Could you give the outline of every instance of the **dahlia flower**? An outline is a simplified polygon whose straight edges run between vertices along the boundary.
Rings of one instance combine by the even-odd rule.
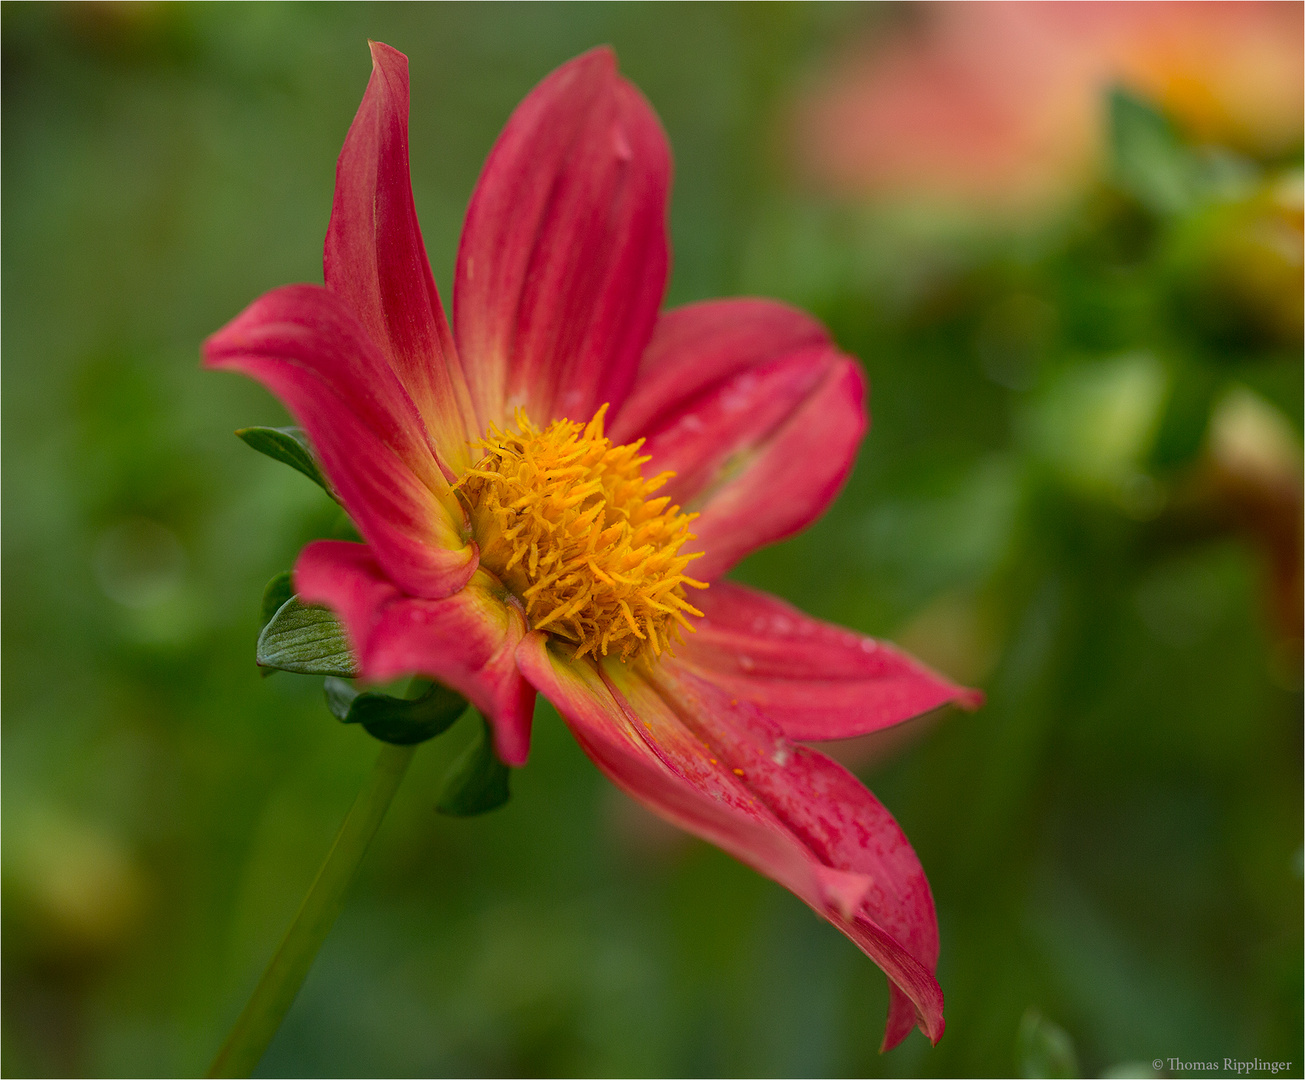
[[[277,395],[308,433],[325,475],[366,543],[315,541],[299,555],[293,577],[300,600],[332,608],[343,625],[365,681],[418,673],[460,691],[487,717],[502,762],[525,764],[536,693],[547,696],[598,768],[640,803],[780,882],[845,933],[889,975],[891,993],[886,1049],[918,1026],[934,1042],[943,1034],[943,998],[934,977],[939,945],[933,898],[920,864],[896,821],[855,776],[803,743],[865,734],[952,701],[975,705],[977,698],[884,643],[811,619],[778,599],[722,578],[745,553],[799,531],[825,510],[847,476],[867,424],[863,375],[814,319],[783,305],[756,299],[713,301],[661,312],[669,261],[666,219],[671,163],[667,140],[648,102],[618,74],[612,51],[598,48],[555,70],[518,106],[491,152],[471,200],[458,254],[451,328],[433,282],[411,196],[407,150],[408,66],[402,53],[373,42],[373,74],[341,154],[324,258],[325,286],[293,285],[267,293],[205,344],[206,365],[250,374]]]

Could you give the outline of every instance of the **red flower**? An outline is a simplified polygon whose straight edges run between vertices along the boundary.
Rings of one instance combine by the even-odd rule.
[[[453,329],[446,323],[413,208],[407,158],[408,68],[403,54],[373,43],[374,73],[341,155],[324,259],[326,287],[296,285],[269,292],[205,344],[206,364],[251,374],[279,396],[309,433],[327,476],[367,543],[315,542],[302,552],[293,575],[299,596],[337,611],[368,680],[420,672],[463,692],[492,723],[499,757],[517,767],[526,761],[535,692],[546,694],[599,768],[640,802],[782,883],[849,936],[888,973],[892,990],[885,1049],[918,1025],[933,1042],[943,1034],[936,917],[928,884],[908,841],[888,812],[848,771],[797,741],[851,737],[894,724],[947,702],[978,699],[885,644],[814,620],[767,595],[720,579],[747,552],[800,530],[823,511],[846,478],[867,423],[862,373],[812,318],[776,303],[751,298],[703,303],[660,313],[669,264],[665,216],[672,163],[663,130],[645,99],[619,75],[610,49],[593,50],[552,73],[519,105],[490,155],[468,210],[457,263]]]

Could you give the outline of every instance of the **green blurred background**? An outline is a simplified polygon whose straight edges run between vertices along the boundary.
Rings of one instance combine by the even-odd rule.
[[[335,506],[307,480],[243,447],[233,428],[285,422],[280,406],[252,382],[199,371],[198,343],[267,288],[319,278],[337,154],[370,72],[366,38],[385,40],[412,58],[412,185],[437,281],[448,287],[464,207],[486,152],[514,104],[552,67],[604,41],[661,114],[676,156],[671,303],[750,292],[786,298],[819,314],[870,374],[873,425],[848,488],[830,514],[802,536],[752,557],[735,574],[823,617],[899,641],[990,695],[978,714],[946,712],[840,751],[899,818],[930,877],[939,911],[948,1032],[935,1050],[919,1034],[881,1058],[884,978],[853,946],[779,887],[644,815],[609,788],[542,701],[531,758],[506,809],[466,821],[433,812],[441,776],[473,733],[468,721],[422,749],[335,928],[259,1075],[1150,1075],[1153,1058],[1302,1060],[1299,145],[1261,158],[1193,147],[1146,104],[1120,95],[1100,113],[1113,158],[1057,212],[1013,223],[822,196],[796,182],[785,140],[791,101],[844,45],[916,17],[909,9],[806,5],[48,5],[3,4],[3,652],[3,1074],[178,1076],[202,1071],[274,949],[377,750],[365,734],[330,718],[318,678],[258,675],[252,660],[261,588],[308,540],[339,528]]]

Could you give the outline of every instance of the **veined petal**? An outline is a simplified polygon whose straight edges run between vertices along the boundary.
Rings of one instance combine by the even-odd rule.
[[[910,845],[889,813],[848,771],[811,749],[788,742],[779,727],[746,702],[734,700],[687,669],[663,662],[643,672],[614,660],[600,666],[570,658],[538,631],[525,637],[516,656],[523,672],[558,708],[585,751],[612,781],[659,815],[717,845],[790,889],[848,936],[886,972],[892,984],[911,1001],[915,1021],[934,1043],[943,1034],[942,995],[933,976],[938,954],[937,924],[928,884]],[[890,1028],[886,1048],[907,1033]]]
[[[326,475],[389,578],[410,595],[446,597],[463,586],[477,567],[476,547],[465,540],[465,516],[436,462],[426,434],[412,402],[349,309],[322,287],[302,285],[282,288],[266,294],[204,344],[205,363],[212,368],[236,370],[255,378],[278,396],[309,434]]]
[[[476,573],[464,589],[442,600],[428,600],[405,596],[386,576],[368,545],[335,541],[317,541],[303,549],[294,570],[295,589],[303,601],[327,605],[339,615],[360,662],[362,677],[379,683],[409,673],[435,678],[466,696],[492,723],[498,757],[511,766],[523,766],[528,755],[535,689],[517,672],[515,650],[527,630],[521,608],[483,571]]]
[[[544,79],[514,111],[488,158],[469,207],[458,256],[454,301],[456,338],[481,419],[509,422],[513,408],[523,404],[536,424],[562,416],[586,421],[603,402],[616,409],[626,396],[664,294],[669,259],[665,212],[671,172],[669,149],[658,119],[638,91],[618,75],[612,50],[600,47],[566,64]]]
[[[981,692],[957,686],[891,645],[815,619],[768,594],[727,581],[719,581],[693,599],[705,616],[694,622],[695,631],[677,649],[678,661],[734,697],[750,702],[779,724],[789,739],[806,741],[848,738],[889,727],[952,701],[963,708],[977,708],[984,700]]]
[[[712,581],[753,549],[799,531],[826,510],[848,475],[869,419],[864,406],[865,384],[858,364],[837,350],[819,325],[802,313],[765,300],[738,300],[698,304],[665,314],[658,324],[630,398],[613,425],[613,438],[619,442],[645,436],[648,475],[670,470],[676,474],[661,492],[700,516],[692,528],[705,557],[694,564],[695,575]]]
[[[386,45],[372,41],[373,74],[338,161],[334,204],[325,242],[324,267],[326,286],[350,307],[410,395],[435,442],[440,460],[459,475],[471,462],[468,443],[481,432],[426,255],[412,197],[408,153],[409,78],[407,57]]]

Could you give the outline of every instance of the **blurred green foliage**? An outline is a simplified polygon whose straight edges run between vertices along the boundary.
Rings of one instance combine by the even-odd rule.
[[[199,372],[197,344],[266,288],[319,276],[335,158],[368,77],[368,36],[411,55],[413,188],[438,282],[448,283],[463,209],[485,153],[514,104],[548,69],[604,40],[661,113],[676,155],[673,302],[755,291],[810,307],[870,372],[874,425],[846,493],[808,533],[751,558],[737,574],[827,618],[901,641],[990,695],[979,714],[943,714],[846,753],[903,824],[931,878],[941,921],[948,1032],[936,1050],[918,1036],[878,1056],[887,993],[876,967],[779,887],[639,813],[608,788],[544,705],[531,758],[502,811],[462,820],[434,812],[444,775],[481,737],[473,715],[421,750],[340,921],[260,1070],[262,1075],[998,1075],[1108,1071],[1157,1057],[1299,1059],[1302,1037],[1300,632],[1287,594],[1300,509],[1250,497],[1212,452],[1221,409],[1298,471],[1302,388],[1299,267],[1290,198],[1300,167],[1192,147],[1144,102],[1113,98],[1115,170],[1058,219],[1005,231],[819,203],[786,181],[776,131],[787,93],[851,30],[897,14],[876,9],[775,5],[6,5],[3,10],[4,426],[3,1072],[7,1075],[178,1075],[202,1070],[275,947],[377,749],[361,728],[331,718],[318,677],[257,675],[260,591],[306,541],[347,527],[323,491],[232,438],[235,427],[284,424],[283,410],[253,383]]]

